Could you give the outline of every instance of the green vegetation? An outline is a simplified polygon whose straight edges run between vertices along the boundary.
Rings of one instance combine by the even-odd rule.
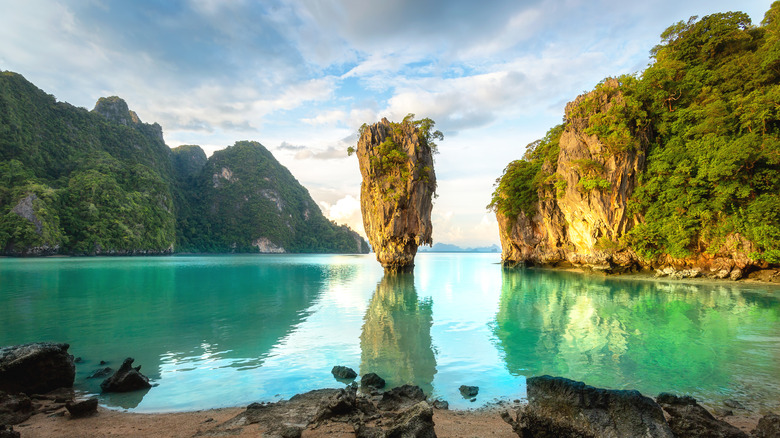
[[[0,72],[0,254],[27,255],[60,253],[71,254],[137,254],[166,253],[174,250],[199,252],[258,251],[252,242],[264,236],[271,244],[291,252],[357,252],[368,250],[357,234],[326,219],[304,188],[260,144],[243,142],[208,159],[200,146],[184,146],[171,150],[164,144],[160,125],[143,123],[118,97],[101,98],[92,112],[56,100],[13,72]],[[216,189],[214,174],[221,172],[222,167],[234,169],[237,183]],[[276,196],[286,206],[282,211],[267,198]]]
[[[759,27],[754,25],[746,14],[739,12],[719,13],[671,25],[661,36],[661,43],[652,50],[653,63],[641,75],[605,80],[593,92],[576,102],[567,124],[587,122],[585,133],[597,136],[607,148],[607,155],[637,150],[646,154],[646,167],[629,206],[645,220],[625,236],[627,244],[647,258],[662,254],[680,257],[719,250],[730,235],[740,234],[756,247],[751,257],[773,263],[780,263],[780,93],[780,4],[775,1]],[[555,159],[535,155],[533,146],[522,160],[511,163],[497,182],[490,208],[513,217],[519,212],[532,213],[550,178],[543,169],[555,169]],[[578,190],[608,189],[608,182],[595,169],[580,180]],[[612,106],[603,106],[611,98]]]
[[[369,157],[369,171],[374,177],[384,179],[386,186],[383,191],[385,201],[396,203],[406,195],[407,181],[421,180],[426,183],[433,183],[432,189],[434,197],[436,189],[435,181],[431,181],[432,171],[432,166],[427,165],[425,159],[421,159],[420,153],[429,150],[432,156],[438,153],[438,147],[434,140],[443,140],[443,135],[441,131],[433,130],[435,123],[432,119],[426,118],[415,120],[415,114],[410,113],[400,122],[390,122],[389,130],[385,139],[377,146]],[[413,134],[418,137],[420,150],[416,149],[417,159],[411,160],[403,146]],[[359,130],[359,134],[362,138],[365,131],[371,127],[364,123]],[[356,152],[354,147],[348,147],[348,156]]]
[[[358,246],[362,239],[347,227],[338,225],[327,219],[305,189],[284,166],[279,163],[267,149],[257,142],[241,141],[228,148],[215,152],[195,176],[185,186],[184,192],[192,208],[180,217],[180,250],[204,252],[256,252],[255,240],[265,238],[271,244],[291,252],[343,253],[348,252],[367,252],[367,245]],[[192,156],[192,151],[177,149],[174,154],[186,153]]]
[[[539,198],[540,191],[546,187],[552,188],[555,193],[562,194],[565,189],[565,182],[556,173],[550,173],[549,169],[556,169],[559,151],[559,141],[564,129],[564,125],[558,125],[548,131],[545,137],[526,146],[526,151],[522,159],[513,161],[505,168],[502,176],[496,180],[496,188],[493,194],[491,203],[486,207],[504,215],[515,219],[521,212],[530,218],[535,214]]]

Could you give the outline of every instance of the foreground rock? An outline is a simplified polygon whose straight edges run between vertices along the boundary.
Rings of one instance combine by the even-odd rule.
[[[436,189],[436,178],[433,167],[434,138],[442,138],[440,132],[430,133],[433,123],[428,119],[429,124],[413,121],[408,116],[402,123],[394,123],[384,119],[370,126],[364,125],[356,149],[362,178],[361,191],[361,208],[364,225],[369,241],[376,254],[377,260],[390,272],[412,270],[418,246],[425,244],[432,245],[432,225],[431,221],[432,199]]]
[[[669,416],[668,424],[676,436],[696,438],[701,437],[724,438],[746,438],[749,436],[737,428],[721,420],[716,419],[704,408],[698,404],[694,398],[687,396],[682,397],[667,393],[662,393],[656,399],[663,409]]]
[[[72,387],[75,376],[75,365],[72,357],[68,353],[69,344],[63,343],[32,343],[0,348],[0,390],[12,393],[24,393],[28,394],[45,393],[61,387]]]
[[[127,358],[116,373],[101,383],[100,387],[105,392],[128,392],[143,389],[152,388],[148,378],[140,373],[141,366],[132,368],[133,358]]]
[[[751,431],[751,435],[756,438],[763,438],[780,437],[780,416],[775,414],[767,414],[759,420],[757,427]]]
[[[273,403],[252,403],[244,412],[229,420],[199,434],[203,436],[218,436],[240,434],[245,426],[257,424],[263,436],[286,437],[290,436],[295,437],[300,436],[304,430],[324,428],[323,434],[329,434],[328,429],[332,424],[350,428],[357,437],[435,437],[433,418],[433,411],[419,387],[406,385],[387,392],[391,394],[388,398],[358,394],[356,384],[343,389],[329,389],[317,390],[294,396],[290,400]],[[377,405],[381,403],[384,408],[389,410],[380,410]],[[340,429],[339,433],[344,434],[344,429]]]
[[[31,399],[23,394],[10,394],[0,391],[0,425],[16,425],[26,420],[32,416],[34,411]]]
[[[70,414],[72,418],[76,418],[83,417],[97,413],[98,399],[93,397],[85,400],[74,400],[67,402],[65,406],[67,410]]]
[[[347,380],[353,379],[357,377],[357,373],[352,369],[348,367],[344,366],[334,366],[331,371],[334,377],[338,379]]]
[[[16,431],[13,430],[13,427],[8,427],[5,425],[1,425],[0,423],[0,438],[17,438],[21,437],[20,432]]]
[[[386,384],[385,380],[375,373],[368,373],[363,375],[361,379],[361,387],[372,389],[379,389],[384,388]]]
[[[528,378],[527,383],[529,404],[518,411],[514,419],[507,412],[501,415],[520,437],[568,437],[597,438],[648,437],[671,438],[675,436],[665,419],[661,407],[651,399],[641,395],[638,391],[622,390],[610,390],[592,387],[582,383],[559,377],[543,376]]]

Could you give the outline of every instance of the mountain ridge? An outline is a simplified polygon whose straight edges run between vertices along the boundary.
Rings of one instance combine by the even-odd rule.
[[[244,169],[234,187],[249,192],[248,182],[276,179],[276,192],[285,192],[291,197],[278,200],[296,206],[313,206],[304,224],[292,223],[293,210],[285,211],[289,217],[284,230],[270,230],[265,224],[269,217],[279,218],[283,212],[268,202],[257,204],[249,199],[235,199],[231,216],[247,229],[243,234],[228,234],[223,215],[197,216],[210,210],[202,202],[220,203],[220,195],[208,197],[196,191],[214,181],[214,175],[204,173],[205,168],[223,156],[232,167],[240,166],[231,156],[234,152],[216,154],[209,159],[198,145],[173,149],[164,144],[161,125],[143,123],[121,98],[114,96],[99,99],[92,111],[61,102],[33,85],[20,74],[0,71],[0,254],[22,256],[62,254],[83,255],[122,255],[167,254],[178,252],[367,252],[367,243],[353,231],[326,219],[304,187],[258,142],[239,142],[245,158],[265,165],[262,169]]]

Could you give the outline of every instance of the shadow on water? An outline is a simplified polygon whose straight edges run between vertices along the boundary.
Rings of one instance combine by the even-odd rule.
[[[509,371],[514,374],[529,376],[547,374],[563,376],[598,386],[614,388],[632,388],[651,395],[666,391],[675,391],[697,395],[714,393],[719,395],[704,401],[717,404],[728,397],[758,409],[776,409],[780,404],[780,385],[778,381],[780,350],[780,303],[777,296],[750,292],[745,289],[721,284],[694,284],[617,279],[543,270],[504,269],[501,296],[494,331]]]
[[[413,384],[421,387],[426,394],[431,394],[436,365],[431,339],[432,313],[432,302],[430,298],[419,300],[415,287],[413,273],[385,274],[379,283],[366,311],[362,333],[360,337],[361,357],[360,375],[373,372],[386,379],[388,388],[406,384]]]

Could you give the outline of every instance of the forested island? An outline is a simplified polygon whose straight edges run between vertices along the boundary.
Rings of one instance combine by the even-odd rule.
[[[161,125],[144,123],[119,97],[100,98],[92,112],[59,101],[14,72],[0,72],[0,254],[19,256],[64,254],[79,255],[114,255],[167,254],[176,252],[367,253],[369,249],[364,239],[347,227],[328,220],[303,186],[260,143],[243,140],[208,157],[199,146],[181,146],[172,150],[164,143]]]
[[[587,267],[612,273],[651,267],[661,274],[682,277],[704,276],[735,279],[780,264],[780,95],[780,3],[775,2],[759,27],[752,24],[748,15],[740,12],[719,13],[671,25],[661,36],[661,43],[653,48],[651,64],[643,73],[609,78],[567,105],[563,123],[550,129],[544,138],[528,145],[523,158],[510,163],[497,183],[489,208],[495,210],[499,223],[504,263]],[[771,281],[780,280],[775,270]]]

